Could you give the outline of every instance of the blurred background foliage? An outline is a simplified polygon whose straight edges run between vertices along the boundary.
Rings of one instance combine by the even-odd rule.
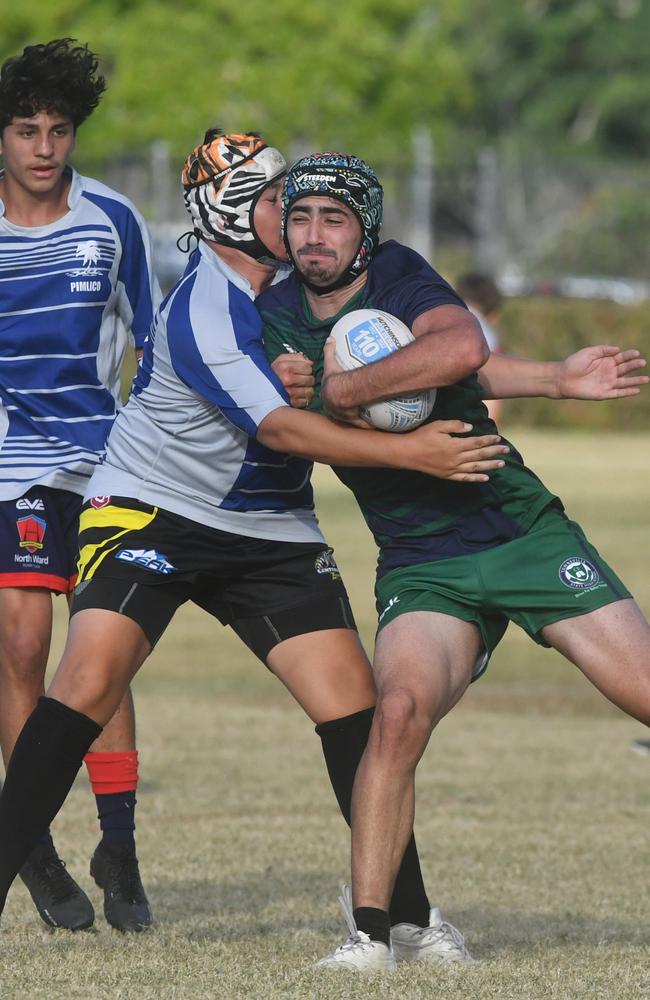
[[[86,42],[99,53],[111,87],[101,112],[84,128],[84,156],[108,160],[119,150],[144,151],[152,141],[165,136],[175,157],[182,157],[210,123],[265,130],[282,148],[299,141],[310,147],[352,147],[382,167],[404,164],[410,160],[410,135],[414,123],[423,122],[436,139],[439,157],[449,161],[456,153],[507,140],[565,157],[574,155],[640,158],[650,155],[650,62],[647,57],[650,34],[650,5],[639,0],[470,0],[353,0],[344,4],[323,5],[277,0],[271,7],[263,0],[234,4],[220,0],[195,0],[186,8],[171,0],[48,0],[47,4],[18,6],[10,0],[1,0],[2,28],[0,59],[15,53],[26,44],[68,34]]]
[[[262,1],[195,0],[185,7],[172,0],[48,0],[47,4],[18,6],[13,0],[0,0],[0,61],[28,45],[67,35],[86,43],[99,54],[109,88],[96,114],[83,127],[74,160],[78,169],[104,179],[133,198],[153,226],[162,281],[169,285],[182,263],[175,248],[175,237],[187,228],[178,183],[181,163],[209,125],[261,131],[291,158],[309,150],[339,148],[364,156],[379,169],[387,192],[384,233],[417,247],[450,280],[469,268],[491,272],[508,296],[501,320],[503,347],[512,353],[555,358],[601,339],[650,351],[650,100],[650,3],[639,0],[360,0],[324,5],[278,0],[271,6]],[[507,404],[507,418],[573,426],[647,426],[650,406],[643,398],[629,405]],[[592,301],[577,301],[575,276],[596,276],[589,286]]]

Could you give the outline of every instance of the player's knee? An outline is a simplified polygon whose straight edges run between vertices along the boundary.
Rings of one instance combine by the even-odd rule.
[[[384,752],[401,756],[411,756],[420,753],[422,741],[426,742],[431,726],[431,721],[419,707],[415,693],[407,689],[395,689],[384,694],[378,702],[375,715],[375,730],[380,749]]]
[[[44,636],[32,627],[27,627],[23,624],[15,624],[5,629],[0,644],[0,673],[4,681],[18,684],[25,683],[42,683],[49,650],[49,636]]]

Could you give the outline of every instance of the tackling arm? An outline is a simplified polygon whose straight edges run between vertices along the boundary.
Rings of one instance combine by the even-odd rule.
[[[257,439],[269,448],[325,463],[346,466],[364,466],[411,469],[439,477],[462,481],[481,482],[488,480],[487,472],[503,465],[501,458],[508,450],[495,435],[459,439],[450,435],[469,432],[472,426],[459,421],[439,421],[403,435],[344,427],[320,415],[284,406],[275,409],[262,420],[257,431]]]

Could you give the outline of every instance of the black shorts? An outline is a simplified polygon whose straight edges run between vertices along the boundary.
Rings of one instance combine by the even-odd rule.
[[[45,588],[57,593],[69,593],[73,589],[76,571],[78,524],[82,501],[81,496],[68,491],[49,487],[35,486],[19,498],[0,502],[0,587]]]
[[[140,625],[152,646],[158,641],[179,606],[189,600],[232,628],[264,663],[271,649],[285,639],[311,632],[335,628],[356,629],[347,594],[331,551],[317,543],[302,543],[252,538],[212,528],[138,501],[113,497],[93,500],[84,506],[80,520],[78,577],[71,614],[94,607],[126,614]]]

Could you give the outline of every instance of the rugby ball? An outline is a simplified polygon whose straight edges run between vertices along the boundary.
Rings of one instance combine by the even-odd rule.
[[[362,309],[350,312],[337,321],[330,333],[335,342],[335,357],[343,369],[349,370],[365,366],[383,358],[412,342],[414,338],[408,327],[396,317],[380,310]],[[437,390],[433,388],[366,405],[360,408],[360,415],[376,429],[394,432],[404,432],[419,426],[432,412]]]

